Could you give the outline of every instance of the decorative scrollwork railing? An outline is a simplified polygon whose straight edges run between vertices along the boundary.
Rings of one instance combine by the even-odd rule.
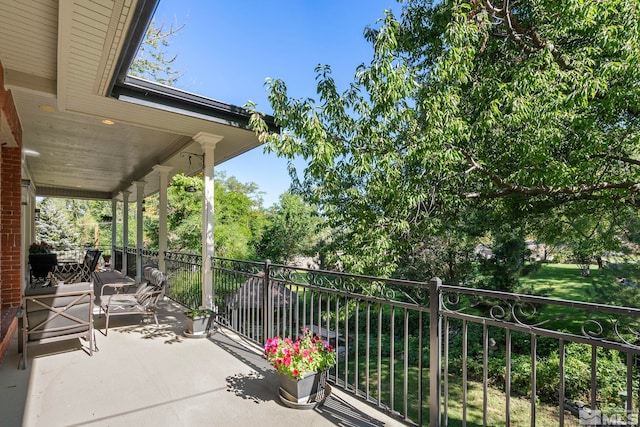
[[[563,336],[577,342],[592,344],[596,341],[602,346],[622,350],[640,350],[640,309],[548,298],[539,296],[515,294],[481,289],[474,289],[450,286],[441,286],[442,300],[441,313],[450,317],[477,322],[481,321],[510,329],[531,333],[542,336],[558,337]]]
[[[274,264],[269,266],[269,277],[278,283],[286,285],[304,286],[311,289],[315,288],[333,292],[334,294],[352,297],[371,302],[396,302],[400,304],[409,304],[413,306],[427,306],[429,300],[427,288],[429,284],[396,279],[383,279],[378,277],[359,275],[322,270],[318,270]]]

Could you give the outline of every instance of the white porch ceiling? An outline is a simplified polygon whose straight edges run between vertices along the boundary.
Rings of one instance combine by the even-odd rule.
[[[191,138],[201,132],[223,137],[215,149],[215,165],[259,146],[256,136],[241,123],[227,117],[222,119],[199,113],[190,113],[175,107],[158,108],[157,102],[127,102],[108,96],[109,87],[117,70],[117,64],[127,42],[127,34],[136,17],[137,0],[0,0],[0,59],[5,69],[5,84],[12,92],[23,129],[23,143],[25,171],[23,178],[32,180],[39,195],[96,198],[106,199],[115,197],[125,189],[135,194],[135,181],[146,181],[145,194],[150,194],[158,190],[158,178],[152,167],[156,165],[172,166],[175,172],[193,173],[199,162],[189,164],[188,156],[179,156],[184,151],[200,153],[200,146]],[[43,111],[42,106],[54,107],[52,112]],[[103,119],[114,121],[113,125],[102,124]]]

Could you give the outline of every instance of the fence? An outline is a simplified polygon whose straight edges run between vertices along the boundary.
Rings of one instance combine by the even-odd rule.
[[[121,247],[113,247],[112,259],[111,261],[114,269],[119,271],[123,271],[123,257],[124,249]]]
[[[168,288],[166,295],[170,298],[189,308],[196,308],[202,305],[202,257],[199,255],[173,252],[165,252],[165,259],[166,271],[168,278]]]
[[[218,321],[260,345],[270,336],[296,336],[305,327],[326,339],[338,350],[338,362],[328,375],[334,385],[416,425],[546,425],[551,417],[554,425],[638,425],[638,395],[640,388],[640,310],[636,309],[444,285],[437,279],[423,283],[220,258],[213,258],[214,303],[218,311]],[[199,255],[165,252],[169,285],[168,296],[186,306],[194,308],[202,304],[202,259]]]
[[[60,262],[83,262],[88,249],[89,250],[97,249],[102,252],[101,256],[107,256],[111,255],[111,246],[91,246],[93,247],[80,248],[76,248],[60,250],[54,250],[57,256],[57,260]]]
[[[158,267],[159,259],[159,253],[157,250],[143,249],[141,251],[142,262],[143,270],[145,266],[149,266]]]
[[[127,275],[133,278],[138,276],[137,271],[137,248],[133,247],[126,247],[125,250],[127,255],[126,258],[127,270]]]
[[[540,413],[554,418],[554,425],[576,424],[603,425],[637,425],[640,381],[640,309],[558,300],[548,298],[442,285],[438,279],[422,283],[225,259],[214,258],[215,303],[218,309],[218,321],[259,344],[270,336],[296,336],[304,326],[329,340],[338,350],[338,362],[328,375],[335,385],[417,425],[542,425]],[[499,404],[489,398],[500,394]],[[528,403],[526,410],[515,408]],[[578,400],[587,402],[582,408]],[[565,410],[574,411],[570,417]]]

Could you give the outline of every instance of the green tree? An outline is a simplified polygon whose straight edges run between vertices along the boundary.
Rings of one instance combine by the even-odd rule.
[[[519,279],[524,267],[525,260],[528,256],[528,252],[524,238],[520,230],[516,230],[510,233],[505,232],[496,236],[492,247],[493,257],[480,260],[480,271],[491,278],[483,284],[482,282],[483,287],[500,291],[510,292],[515,291],[519,283]]]
[[[73,216],[67,208],[65,199],[43,198],[38,204],[40,212],[35,221],[36,242],[45,241],[53,246],[57,250],[62,250],[73,249],[82,246],[82,230],[77,224],[73,222]]]
[[[280,196],[279,203],[271,208],[267,213],[267,224],[258,247],[258,256],[279,263],[285,263],[292,260],[296,256],[312,256],[316,254],[317,246],[322,229],[322,220],[318,214],[316,208],[306,203],[300,196],[287,192]]]
[[[130,67],[128,74],[134,76],[157,82],[169,86],[174,86],[182,75],[182,71],[172,69],[174,63],[177,58],[177,54],[168,57],[167,49],[170,45],[171,39],[178,34],[184,28],[184,24],[176,27],[170,25],[166,30],[164,24],[157,26],[155,20],[152,20],[146,31],[144,39]]]
[[[240,259],[254,259],[256,255],[255,245],[260,238],[264,224],[264,214],[262,210],[262,199],[256,183],[242,184],[233,176],[227,178],[225,174],[218,172],[215,184],[214,197],[216,213],[214,218],[215,250],[217,256]]]
[[[276,120],[284,129],[281,135],[270,135],[256,113],[251,124],[271,150],[291,159],[299,155],[307,161],[303,184],[311,201],[319,204],[333,227],[341,227],[356,239],[344,239],[346,252],[359,256],[360,269],[375,268],[375,264],[392,267],[413,248],[404,244],[417,232],[438,234],[438,229],[449,223],[459,223],[471,210],[492,211],[507,224],[525,224],[531,216],[554,216],[566,206],[580,206],[568,212],[580,218],[598,210],[637,205],[637,192],[640,185],[640,126],[638,100],[640,96],[640,8],[636,1],[612,0],[601,2],[534,0],[491,3],[485,0],[406,1],[399,21],[388,11],[380,27],[364,31],[375,48],[371,64],[358,67],[353,84],[339,93],[328,66],[317,67],[318,99],[289,99],[284,81],[269,79],[270,100]]]
[[[255,242],[259,240],[265,218],[261,206],[261,196],[255,183],[242,184],[234,177],[227,178],[224,173],[216,173],[214,184],[214,203],[215,207],[214,224],[215,256],[245,259],[255,258]],[[201,252],[202,208],[203,181],[201,176],[187,176],[178,174],[174,177],[168,190],[168,204],[169,250],[197,253]],[[185,192],[186,187],[194,187],[196,191],[192,193]]]

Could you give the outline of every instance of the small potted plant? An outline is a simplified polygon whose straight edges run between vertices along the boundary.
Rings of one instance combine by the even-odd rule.
[[[332,345],[316,335],[312,335],[308,328],[302,328],[302,334],[295,339],[275,337],[267,339],[264,349],[264,356],[276,370],[279,375],[281,400],[286,404],[293,407],[310,407],[323,401],[326,396],[326,374],[328,369],[336,364],[336,353]]]
[[[190,336],[207,336],[211,328],[213,321],[213,310],[201,307],[197,309],[192,309],[184,312],[187,320],[187,331],[185,331],[185,335]]]

